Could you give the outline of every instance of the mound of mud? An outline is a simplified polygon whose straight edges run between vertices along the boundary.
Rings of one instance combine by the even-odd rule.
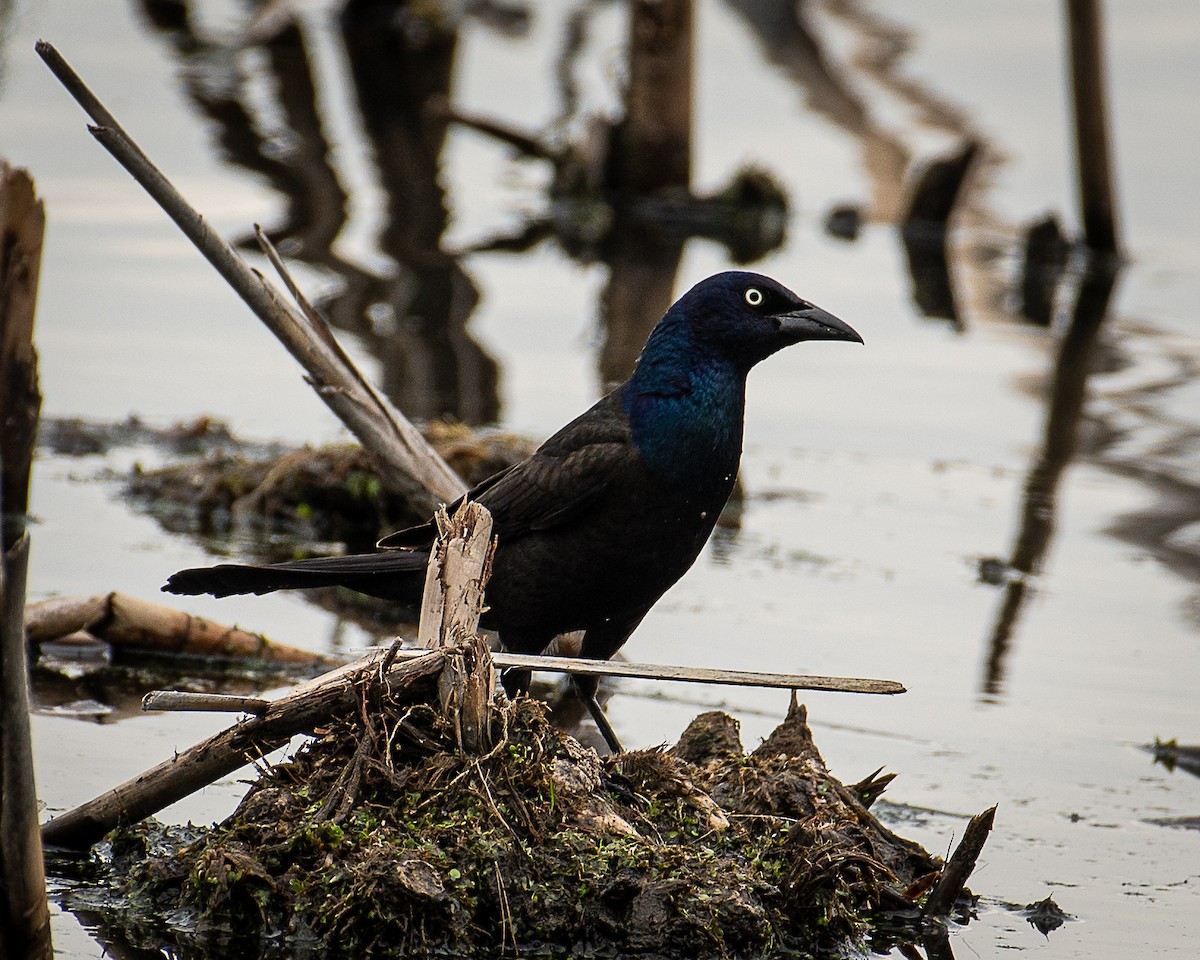
[[[717,712],[696,717],[676,746],[602,758],[549,724],[544,704],[495,696],[488,705],[483,749],[473,754],[436,704],[396,703],[377,685],[361,689],[358,715],[325,728],[289,761],[264,768],[235,813],[188,843],[164,848],[141,827],[118,833],[113,843],[116,868],[144,939],[193,947],[234,938],[265,955],[293,954],[300,946],[324,956],[354,956],[385,949],[397,953],[603,955],[625,953],[688,957],[759,955],[775,950],[816,953],[863,940],[880,922],[919,917],[914,891],[925,890],[942,862],[882,826],[866,808],[886,780],[848,787],[831,777],[813,741],[803,706],[795,704],[775,734],[747,756],[734,719]],[[162,918],[151,936],[143,925],[150,914]]]

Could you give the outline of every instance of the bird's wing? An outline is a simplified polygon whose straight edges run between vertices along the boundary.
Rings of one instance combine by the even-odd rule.
[[[539,452],[511,469],[494,485],[480,495],[479,500],[493,514],[495,530],[502,542],[536,531],[543,531],[569,523],[583,514],[608,490],[632,454],[630,445],[612,441],[587,444],[572,450],[559,452]]]
[[[630,436],[628,423],[611,394],[546,441],[532,456],[482,481],[465,496],[484,505],[492,513],[495,534],[505,543],[530,532],[547,530],[573,521],[609,489],[616,479],[639,460]],[[406,547],[428,545],[435,533],[432,523],[395,532],[379,542],[382,547]]]
[[[392,532],[378,541],[377,546],[383,548],[416,549],[429,547],[437,537],[436,523],[432,519],[421,524]],[[516,464],[500,471],[486,478],[461,497],[446,507],[447,513],[452,515],[465,500],[478,500],[482,493],[498,482],[508,473],[521,464]]]

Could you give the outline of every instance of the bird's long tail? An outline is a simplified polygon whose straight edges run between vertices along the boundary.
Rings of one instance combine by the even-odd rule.
[[[210,594],[215,597],[246,594],[263,594],[279,590],[311,588],[326,586],[342,586],[386,600],[415,603],[420,599],[428,557],[427,551],[388,550],[375,553],[319,558],[266,565],[222,564],[210,567],[185,569],[172,575],[161,589],[165,592],[186,595]]]

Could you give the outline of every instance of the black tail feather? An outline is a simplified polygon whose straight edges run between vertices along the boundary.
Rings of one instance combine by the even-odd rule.
[[[259,595],[279,590],[313,588],[325,586],[341,586],[387,600],[416,603],[420,599],[428,556],[425,552],[396,550],[339,557],[328,557],[266,565],[221,564],[211,567],[186,569],[173,574],[161,589],[165,592],[184,595],[210,594],[215,597],[249,594]]]

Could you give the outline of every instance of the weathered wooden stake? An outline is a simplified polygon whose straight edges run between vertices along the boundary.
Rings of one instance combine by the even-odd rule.
[[[0,852],[0,956],[48,960],[53,956],[42,856],[37,825],[37,801],[30,736],[28,673],[23,617],[29,541],[26,530],[30,470],[41,400],[37,384],[37,363],[33,343],[33,326],[45,215],[29,175],[0,161]]]
[[[418,645],[426,649],[433,649],[475,634],[483,605],[483,589],[489,575],[493,545],[491,536],[492,520],[490,513],[478,503],[465,501],[451,518],[443,507],[435,517],[439,534],[435,547],[430,553],[418,631]]]
[[[1080,199],[1085,236],[1088,246],[1101,253],[1117,253],[1119,249],[1115,194],[1110,157],[1110,142],[1107,105],[1103,30],[1101,4],[1096,0],[1067,0],[1072,86]]]

